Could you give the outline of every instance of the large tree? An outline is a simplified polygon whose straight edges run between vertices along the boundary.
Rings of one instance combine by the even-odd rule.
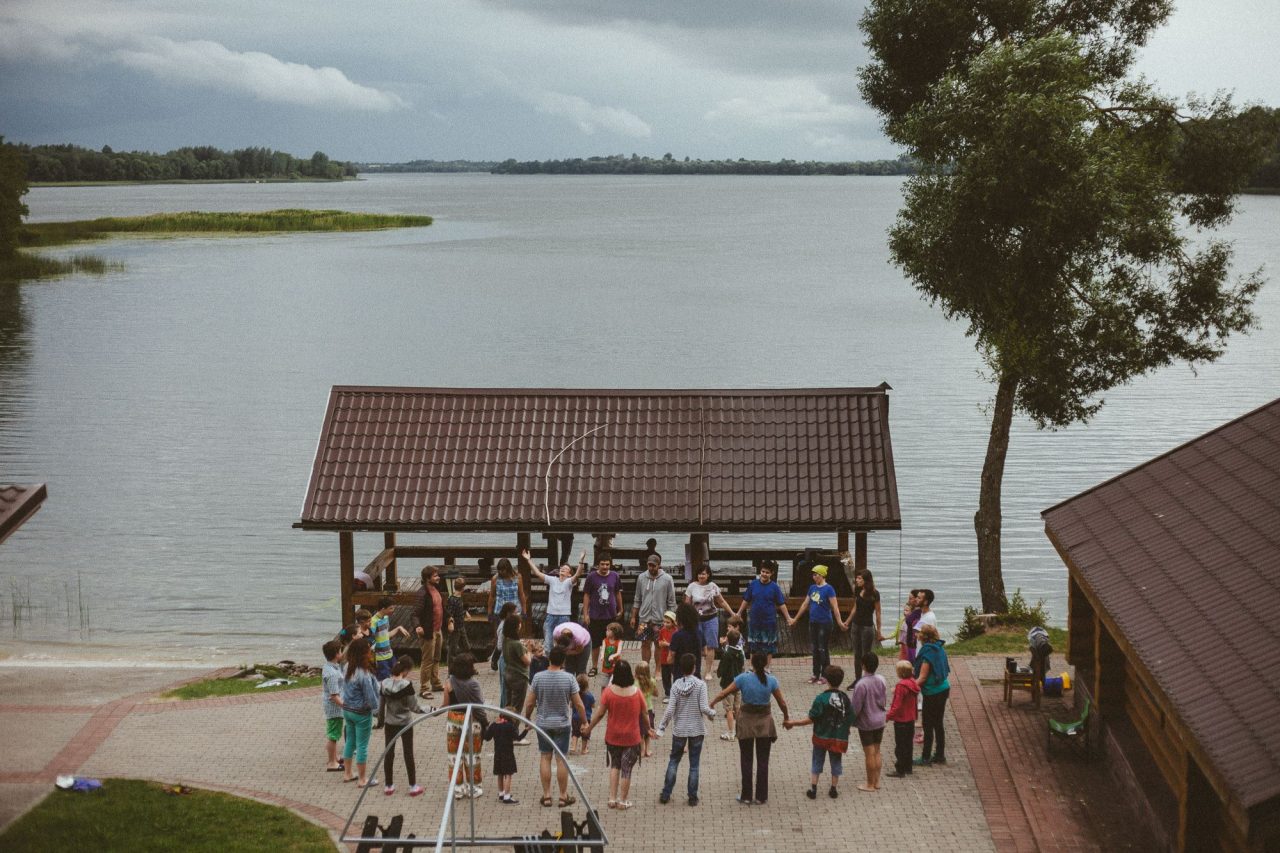
[[[982,603],[987,612],[1007,609],[1000,559],[1000,491],[1012,417],[1018,411],[1046,429],[1088,420],[1102,405],[1101,392],[1172,362],[1205,363],[1220,357],[1230,333],[1246,331],[1254,321],[1251,304],[1262,282],[1259,272],[1232,278],[1230,246],[1207,233],[1230,219],[1233,200],[1274,139],[1274,122],[1265,110],[1238,111],[1226,95],[1183,104],[1162,96],[1143,80],[1131,77],[1134,52],[1171,12],[1168,0],[872,0],[861,22],[873,62],[861,71],[862,95],[883,115],[886,132],[919,162],[921,171],[905,185],[905,204],[889,236],[892,257],[923,295],[951,317],[965,321],[996,387],[990,435],[975,518]]]
[[[25,160],[15,147],[4,143],[3,136],[0,136],[0,261],[11,259],[17,251],[20,231],[23,219],[28,213],[28,207],[22,202],[22,198],[28,191]]]

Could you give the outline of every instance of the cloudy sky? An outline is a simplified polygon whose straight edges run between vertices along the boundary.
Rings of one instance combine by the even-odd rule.
[[[0,0],[0,133],[12,141],[163,151],[184,145],[210,144],[227,149],[259,145],[305,155],[318,148],[341,160],[554,158],[616,153],[721,158],[870,159],[898,154],[879,132],[878,120],[857,96],[856,70],[866,59],[857,28],[861,0],[285,0]],[[1238,100],[1280,105],[1280,2],[1276,0],[1181,0],[1171,22],[1145,51],[1140,69],[1170,94],[1233,90]]]

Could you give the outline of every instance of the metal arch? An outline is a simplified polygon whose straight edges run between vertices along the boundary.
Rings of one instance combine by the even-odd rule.
[[[604,848],[610,843],[597,812],[590,803],[566,756],[544,730],[531,720],[516,712],[481,703],[466,703],[439,707],[417,717],[391,739],[367,774],[367,778],[376,778],[388,753],[405,732],[425,721],[453,711],[464,710],[463,733],[453,760],[453,768],[460,768],[468,743],[468,737],[474,709],[479,709],[520,721],[550,743],[556,757],[565,764],[568,776],[587,811],[589,821],[600,833],[600,839],[590,839],[489,838],[476,836],[474,798],[468,798],[470,823],[470,833],[466,838],[458,839],[454,806],[458,772],[452,771],[436,838],[393,839],[349,835],[349,831],[370,788],[362,788],[340,834],[340,841],[345,844],[381,845],[390,843],[406,849],[431,847],[438,853],[444,850],[447,843],[451,851],[463,847],[508,847],[519,845],[528,847],[551,848],[559,846],[574,846],[585,849]]]

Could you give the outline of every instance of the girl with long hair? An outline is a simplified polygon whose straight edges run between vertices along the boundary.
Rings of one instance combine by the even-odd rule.
[[[874,652],[879,642],[883,639],[882,630],[882,617],[880,595],[875,586],[871,571],[864,570],[855,574],[854,581],[854,609],[849,621],[854,659],[855,682],[863,675],[863,659],[866,654]]]
[[[771,698],[776,701],[783,714],[784,726],[789,719],[789,710],[776,677],[766,671],[770,656],[762,651],[755,651],[751,658],[752,671],[741,673],[710,702],[712,707],[731,694],[742,693],[742,703],[736,724],[736,731],[740,752],[741,791],[737,799],[738,803],[764,805],[768,800],[769,758],[772,745],[778,735],[769,704]],[[753,758],[755,766],[755,778],[753,784]]]
[[[373,646],[369,639],[362,637],[352,641],[346,651],[347,665],[342,696],[343,714],[346,730],[346,738],[344,746],[344,782],[358,781],[362,787],[377,785],[377,780],[366,778],[367,754],[373,719],[379,707],[379,689],[377,680]],[[353,758],[357,775],[352,775]]]

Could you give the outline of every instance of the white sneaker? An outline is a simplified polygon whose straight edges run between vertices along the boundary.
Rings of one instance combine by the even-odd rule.
[[[483,789],[479,786],[473,784],[470,788],[469,796],[474,799],[479,798],[483,795]]]

